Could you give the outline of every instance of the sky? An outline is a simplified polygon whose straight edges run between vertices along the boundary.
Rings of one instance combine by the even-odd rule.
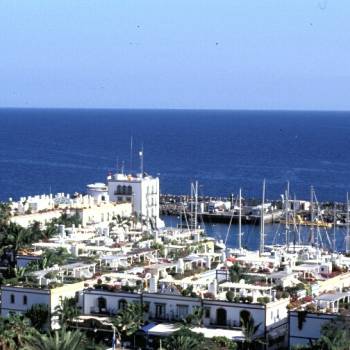
[[[106,0],[20,0],[0,0],[0,107],[89,108],[152,108],[233,109],[350,110],[350,0]]]

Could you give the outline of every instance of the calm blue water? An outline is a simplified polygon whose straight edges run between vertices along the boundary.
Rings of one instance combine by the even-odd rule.
[[[267,178],[267,198],[277,198],[284,191],[286,180],[291,181],[291,191],[299,198],[309,198],[309,186],[314,184],[319,200],[344,200],[346,191],[350,189],[350,113],[268,112],[168,111],[48,110],[4,110],[0,111],[0,200],[23,195],[60,191],[66,192],[83,191],[87,183],[104,180],[109,170],[115,170],[118,156],[120,165],[124,159],[126,171],[130,168],[129,159],[130,137],[133,136],[134,153],[133,168],[138,169],[137,154],[143,143],[145,158],[145,171],[160,175],[162,192],[175,193],[189,193],[191,180],[199,179],[201,194],[222,195],[237,193],[240,185],[246,197],[261,197],[261,185],[263,178]]]

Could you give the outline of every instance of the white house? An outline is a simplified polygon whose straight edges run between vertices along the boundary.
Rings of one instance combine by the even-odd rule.
[[[133,211],[144,218],[151,219],[157,227],[162,226],[162,223],[159,217],[159,178],[143,174],[129,175],[118,173],[107,177],[109,200],[117,202],[128,202],[132,203]]]
[[[276,338],[282,335],[286,335],[287,325],[287,309],[288,299],[281,299],[267,304],[249,303],[235,303],[226,301],[218,300],[187,297],[183,296],[178,292],[170,293],[138,293],[116,292],[92,289],[86,289],[84,292],[84,300],[83,313],[86,315],[99,315],[114,314],[124,307],[126,302],[137,302],[144,305],[147,315],[148,320],[159,322],[176,323],[190,314],[197,308],[203,308],[204,312],[203,317],[203,324],[205,327],[224,328],[240,328],[242,317],[252,316],[256,325],[259,325],[257,336],[270,337]]]

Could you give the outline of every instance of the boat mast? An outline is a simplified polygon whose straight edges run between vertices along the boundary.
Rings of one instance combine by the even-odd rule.
[[[287,189],[285,193],[285,240],[286,248],[288,249],[289,244],[289,240],[288,236],[289,232],[289,180],[287,183]]]
[[[197,228],[197,221],[198,211],[198,181],[193,182],[191,184],[191,228],[196,230]]]
[[[194,220],[195,230],[197,230],[197,223],[198,207],[198,181],[195,181],[195,205],[194,212],[195,210],[194,216]]]
[[[238,247],[240,251],[242,248],[241,243],[242,239],[241,235],[242,236],[241,228],[242,224],[242,202],[241,187],[239,190],[239,220],[238,224],[239,228],[238,237]]]
[[[346,253],[349,253],[350,251],[350,224],[349,203],[349,195],[347,191],[347,202],[346,209],[347,207],[346,220]]]
[[[314,192],[313,186],[311,186],[311,190],[310,207],[310,218],[311,224],[310,228],[311,232],[310,243],[313,244],[314,244],[315,237],[314,236],[314,200],[313,202],[314,198],[313,194]]]
[[[295,238],[294,238],[296,241],[296,234],[298,238],[298,245],[302,244],[301,243],[301,241],[300,230],[298,226],[297,228],[296,217],[296,196],[294,193],[293,210],[293,221],[294,235]],[[294,244],[295,246],[295,243]]]
[[[264,212],[265,194],[265,178],[263,181],[262,201],[261,213],[260,234],[260,244],[259,255],[261,256],[264,252],[264,247],[265,243],[264,240],[265,236],[264,217]]]
[[[334,202],[333,219],[333,243],[332,241],[333,245],[333,252],[337,251],[336,250],[336,219],[337,221],[336,216],[336,202]]]

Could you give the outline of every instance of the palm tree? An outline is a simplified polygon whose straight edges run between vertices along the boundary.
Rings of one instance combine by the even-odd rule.
[[[43,236],[43,231],[41,230],[41,226],[40,222],[36,221],[34,221],[29,227],[28,231],[29,231],[31,237],[31,241],[34,242],[39,241]]]
[[[132,335],[140,328],[144,321],[143,318],[143,311],[141,305],[136,303],[128,303],[125,308],[116,315],[112,321],[112,323],[115,327],[118,338],[120,342],[122,337],[128,337]]]
[[[62,328],[68,321],[72,321],[72,320],[80,315],[80,311],[76,305],[76,301],[75,298],[64,298],[63,300],[61,296],[60,300],[60,304],[56,306],[53,315],[58,317],[59,323]]]
[[[36,331],[33,335],[27,337],[25,345],[22,350],[81,350],[86,349],[86,345],[87,341],[83,332],[77,331],[67,331],[64,327],[58,331],[56,331],[52,334],[46,334],[44,335]]]
[[[49,313],[48,306],[45,304],[33,304],[31,308],[26,311],[25,315],[29,320],[30,318],[31,324],[32,326],[37,329],[42,330],[44,326],[47,322],[48,321]]]
[[[204,335],[192,332],[189,328],[185,327],[181,327],[180,329],[173,333],[171,337],[168,338],[165,345],[166,349],[179,350],[199,350],[204,348]]]
[[[27,232],[29,231],[17,224],[11,222],[1,227],[2,231],[2,237],[1,248],[3,252],[6,250],[11,250],[16,254],[19,249],[30,243],[30,240]]]
[[[241,317],[242,331],[244,336],[243,349],[248,350],[249,350],[253,349],[254,345],[258,343],[263,343],[262,341],[257,339],[257,333],[261,323],[255,325],[255,322],[252,316],[249,315],[249,317]]]
[[[11,208],[9,203],[0,202],[0,226],[6,225],[8,222],[10,218],[11,214]]]
[[[34,328],[30,327],[29,320],[20,315],[12,315],[7,318],[0,318],[0,349],[5,350],[15,350],[23,347],[26,337],[33,333],[35,331]]]
[[[187,317],[182,320],[182,322],[184,325],[193,326],[201,326],[203,322],[204,310],[202,307],[195,307],[192,313],[192,314],[187,315]]]

